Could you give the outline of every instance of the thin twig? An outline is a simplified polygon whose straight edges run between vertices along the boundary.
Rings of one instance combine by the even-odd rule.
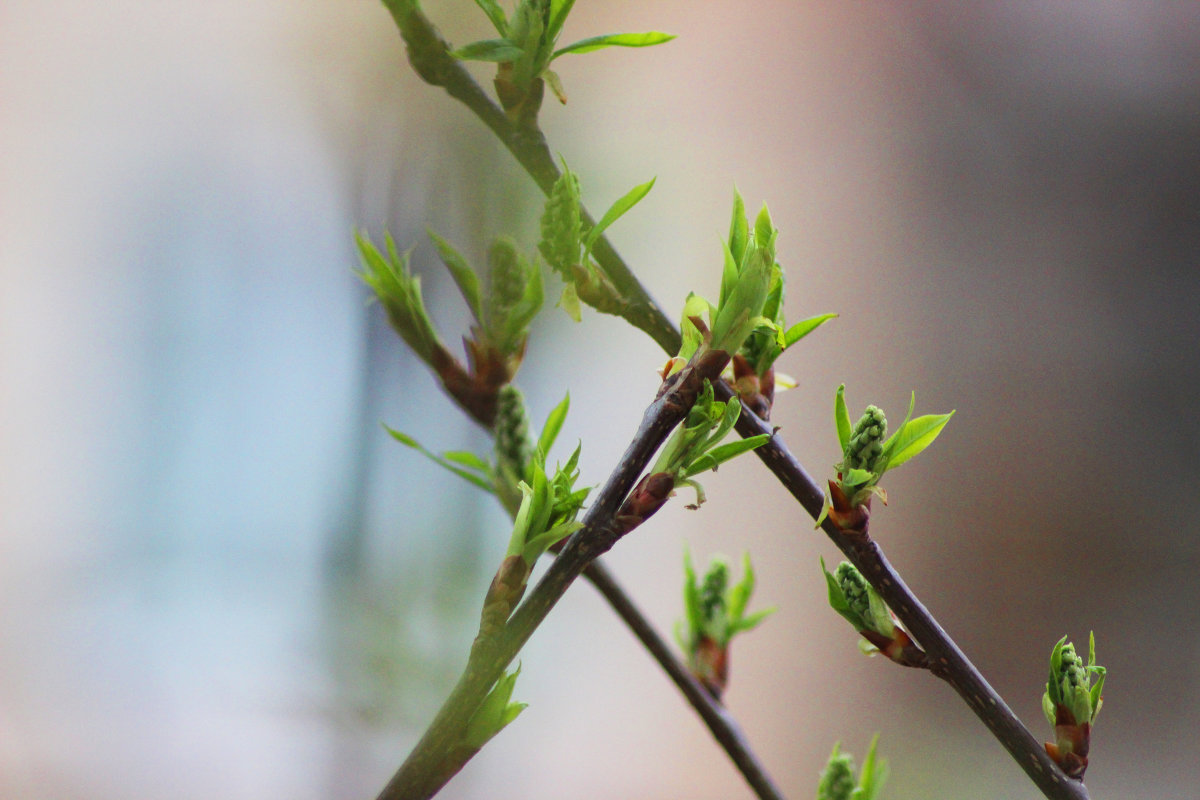
[[[490,129],[523,167],[544,193],[548,193],[561,174],[542,132],[536,127],[518,127],[512,123],[502,109],[491,100],[460,62],[449,55],[449,48],[436,29],[412,0],[383,0],[398,26],[406,44],[409,60],[417,74],[429,84],[440,87],[465,105]],[[629,303],[620,316],[646,333],[666,351],[674,356],[680,345],[680,332],[664,314],[605,236],[601,236],[593,247],[592,254]],[[585,226],[594,226],[594,219],[584,210],[583,217]]]
[[[1066,777],[1035,738],[912,592],[887,560],[878,545],[866,535],[846,535],[827,517],[821,529],[871,583],[931,658],[930,671],[953,687],[1047,797],[1056,800],[1087,800],[1089,795],[1083,783]],[[738,432],[745,437],[767,433],[772,435],[770,442],[754,451],[784,486],[815,520],[820,514],[824,503],[824,494],[771,428],[751,413],[744,412],[736,425]],[[733,394],[725,384],[715,387],[719,399],[729,399]]]
[[[758,797],[779,799],[783,797],[749,745],[736,722],[723,705],[717,702],[687,668],[675,658],[670,648],[616,583],[601,561],[597,560],[588,567],[584,574],[608,601],[681,691],[709,728],[714,737],[728,754]]]
[[[467,724],[501,674],[571,584],[593,560],[611,548],[624,533],[618,516],[622,503],[655,452],[693,404],[705,378],[715,381],[724,362],[713,371],[690,365],[671,378],[666,390],[648,407],[638,431],[584,517],[583,527],[571,536],[537,586],[514,613],[498,637],[476,640],[463,675],[410,755],[380,794],[378,800],[424,800],[437,792],[476,752],[462,745]]]
[[[938,665],[933,671],[953,686],[1050,800],[1088,800],[1084,784],[1067,778],[1046,754],[1043,748],[992,688],[899,577],[875,543],[865,536],[853,543],[827,520],[822,529],[864,574]],[[448,55],[448,46],[411,0],[383,0],[395,19],[408,48],[410,62],[424,81],[443,88],[466,105],[494,132],[545,193],[549,191],[559,174],[543,135],[536,129],[517,129],[456,60]],[[652,337],[670,355],[679,350],[679,332],[637,280],[603,235],[592,252],[619,292],[633,301],[627,319]],[[809,513],[817,517],[824,501],[822,491],[775,434],[768,443],[754,451]],[[774,432],[744,406],[737,428],[743,436]],[[732,391],[718,383],[717,388],[723,400],[732,396]]]

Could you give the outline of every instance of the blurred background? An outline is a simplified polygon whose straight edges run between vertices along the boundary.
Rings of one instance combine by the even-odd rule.
[[[356,276],[351,230],[390,231],[412,257],[446,342],[455,343],[467,316],[425,238],[430,225],[479,264],[491,236],[507,231],[532,248],[541,199],[474,117],[410,73],[392,20],[377,1],[217,3],[1,1],[0,24],[0,796],[7,798],[373,798],[430,719],[464,663],[483,591],[504,549],[509,528],[496,503],[387,438],[382,421],[438,450],[489,447],[391,333]],[[788,318],[841,313],[778,364],[800,384],[778,398],[773,421],[809,471],[824,476],[839,457],[830,418],[835,387],[843,381],[854,414],[871,401],[899,420],[914,388],[918,413],[958,410],[937,444],[886,481],[892,505],[875,509],[872,531],[913,588],[1040,739],[1051,736],[1039,709],[1050,646],[1065,633],[1081,644],[1093,628],[1110,678],[1087,778],[1093,797],[1195,797],[1200,770],[1189,754],[1200,712],[1196,393],[1200,387],[1200,11],[1190,4],[792,3],[578,3],[563,40],[616,31],[666,30],[679,39],[651,50],[608,50],[556,63],[571,103],[546,102],[542,123],[597,213],[635,184],[657,175],[654,191],[609,234],[672,316],[690,289],[715,298],[733,185],[754,209],[769,201],[789,277]],[[827,608],[817,559],[838,554],[753,458],[706,479],[710,501],[696,513],[676,501],[612,552],[608,564],[665,635],[682,612],[680,555],[752,552],[760,577],[754,606],[780,611],[735,646],[728,704],[788,797],[809,797],[834,740],[860,757],[875,731],[893,772],[882,798],[1033,798],[1037,791],[951,690],[931,677],[859,655],[851,630]],[[726,798],[751,796],[688,707],[590,587],[580,583],[526,646],[516,696],[532,705],[445,789],[446,798]],[[665,354],[617,319],[588,313],[579,327],[547,303],[519,378],[537,425],[568,389],[573,402],[557,456],[582,439],[583,482],[601,483],[635,429]],[[470,1],[427,2],[427,11],[453,43],[488,37],[492,29]]]

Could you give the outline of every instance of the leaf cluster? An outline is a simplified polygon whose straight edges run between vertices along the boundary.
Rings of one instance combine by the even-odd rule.
[[[355,232],[355,239],[363,267],[358,275],[373,291],[384,309],[392,326],[415,354],[428,364],[433,362],[435,350],[444,350],[423,302],[419,276],[413,275],[410,268],[411,251],[399,253],[391,234],[385,234],[385,249],[382,253],[363,233]]]
[[[711,384],[707,380],[696,401],[683,421],[664,445],[651,469],[649,474],[666,473],[674,476],[676,486],[685,485],[694,488],[697,497],[696,506],[701,505],[705,500],[703,489],[692,477],[702,472],[716,469],[723,463],[765,444],[771,436],[762,434],[721,444],[722,439],[732,430],[740,415],[742,405],[734,399],[728,402],[716,400]]]
[[[890,639],[894,636],[896,626],[890,611],[882,598],[856,567],[846,561],[841,562],[832,574],[828,571],[822,558],[820,563],[827,583],[829,604],[834,610],[851,624],[857,632],[872,631]],[[872,651],[874,646],[867,645]]]
[[[787,328],[783,312],[784,294],[784,273],[775,256],[775,244],[778,234],[766,205],[762,207],[751,228],[742,196],[735,190],[729,237],[723,244],[724,257],[719,298],[716,305],[694,294],[687,298],[681,325],[683,341],[673,367],[677,370],[703,346],[733,354],[741,352],[759,376],[764,375],[784,351],[825,322],[838,315],[831,313],[817,315]],[[709,331],[702,330],[695,320],[706,318]]]
[[[843,487],[852,505],[860,505],[873,495],[879,495],[886,504],[886,494],[877,484],[886,472],[903,464],[924,450],[935,440],[954,413],[926,415],[914,418],[915,392],[911,395],[909,408],[905,419],[892,435],[882,442],[878,451],[865,463],[857,457],[855,434],[857,426],[852,426],[845,400],[843,383],[835,394],[835,425],[844,460],[835,466],[838,472],[838,483]],[[872,405],[862,419],[872,424],[882,418],[882,413]]]
[[[592,258],[592,250],[604,231],[648,194],[655,182],[655,178],[634,187],[612,204],[595,225],[586,226],[578,178],[564,162],[562,172],[547,197],[541,221],[541,239],[538,246],[543,257],[553,270],[561,275],[566,284],[559,305],[578,323],[581,319],[581,301],[604,313],[619,314],[628,303]]]
[[[511,80],[521,93],[527,94],[534,80],[543,78],[563,104],[567,101],[558,75],[548,67],[556,58],[571,53],[585,53],[612,46],[645,47],[670,41],[674,36],[658,32],[608,34],[590,37],[562,47],[557,47],[559,36],[575,0],[520,0],[510,18],[496,0],[474,0],[487,16],[498,34],[498,38],[475,41],[451,52],[458,59],[508,64],[512,73]]]
[[[580,474],[577,467],[580,450],[578,446],[565,465],[559,466],[552,477],[548,476],[540,452],[532,461],[532,483],[522,481],[517,485],[523,496],[515,521],[506,556],[519,556],[530,566],[553,545],[582,526],[576,517],[590,491],[590,487],[575,490],[574,484]]]
[[[876,749],[878,734],[872,740],[858,777],[854,776],[854,762],[851,754],[840,752],[840,743],[835,744],[832,752],[818,784],[817,800],[874,800],[886,780],[888,771],[887,760],[876,760]]]
[[[1059,708],[1067,709],[1076,724],[1090,724],[1096,719],[1102,704],[1102,693],[1107,669],[1096,664],[1094,632],[1089,635],[1089,648],[1088,661],[1085,665],[1076,652],[1073,643],[1068,643],[1066,635],[1058,641],[1052,651],[1047,687],[1042,699],[1043,712],[1052,726],[1057,725],[1056,712]],[[1093,675],[1097,680],[1092,684]]]
[[[736,634],[752,630],[777,609],[773,607],[746,614],[746,608],[755,588],[756,580],[749,553],[742,554],[743,578],[737,584],[729,586],[729,564],[719,556],[712,558],[702,581],[698,579],[689,550],[684,551],[684,584],[683,589],[685,617],[675,627],[675,637],[689,658],[693,658],[702,638],[708,638],[721,648],[725,648]]]

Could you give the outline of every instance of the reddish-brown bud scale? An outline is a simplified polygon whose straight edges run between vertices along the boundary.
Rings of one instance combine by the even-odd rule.
[[[722,646],[709,636],[702,636],[697,645],[693,663],[695,677],[702,683],[713,698],[719,701],[727,685],[729,665],[729,650],[727,646]]]
[[[485,640],[491,638],[502,630],[513,610],[524,594],[531,568],[520,555],[510,555],[503,560],[486,592],[482,613],[478,639]]]
[[[671,496],[674,488],[674,477],[668,473],[654,473],[643,477],[626,498],[616,516],[616,524],[621,536],[631,531],[659,510]]]
[[[930,667],[928,656],[911,638],[904,630],[896,627],[891,638],[870,630],[863,630],[859,633],[884,655],[894,662],[902,666],[917,668],[926,668]]]
[[[845,534],[854,534],[866,536],[868,532],[870,509],[869,497],[865,503],[855,506],[851,504],[841,485],[833,480],[829,480],[831,506],[828,515],[832,522]]]
[[[1045,743],[1046,752],[1063,770],[1067,776],[1081,781],[1088,765],[1088,755],[1090,748],[1090,723],[1075,724],[1074,716],[1069,709],[1060,704],[1056,706],[1056,717],[1055,734],[1057,743]]]

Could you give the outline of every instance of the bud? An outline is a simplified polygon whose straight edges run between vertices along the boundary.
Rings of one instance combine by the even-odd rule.
[[[927,656],[905,631],[897,625],[883,599],[855,566],[843,561],[832,574],[826,569],[822,558],[821,565],[826,579],[830,606],[853,626],[866,641],[860,641],[860,647],[867,655],[878,651],[894,662],[903,666],[925,668],[929,666]]]
[[[684,618],[676,627],[676,637],[686,656],[690,671],[706,688],[713,697],[719,700],[728,682],[730,658],[730,643],[737,634],[754,629],[774,608],[746,614],[746,608],[755,587],[755,575],[748,553],[743,556],[743,579],[730,587],[730,568],[724,558],[713,558],[702,580],[698,581],[689,552],[684,551]]]
[[[817,792],[817,800],[850,800],[857,784],[854,774],[854,763],[851,755],[840,752],[840,745],[835,744],[833,751],[821,775]]]
[[[523,479],[530,459],[532,449],[528,427],[528,420],[522,394],[513,384],[506,384],[499,389],[495,427],[495,450],[497,467],[516,481]]]
[[[518,303],[523,295],[527,281],[527,269],[514,241],[509,237],[503,236],[497,238],[493,243],[488,255],[489,269],[491,314],[497,318],[502,317],[506,311]]]
[[[564,171],[555,183],[546,201],[541,221],[541,240],[538,247],[546,262],[568,282],[574,280],[570,270],[579,262],[582,233],[582,223],[580,213],[580,189],[577,176],[564,166]]]
[[[878,736],[876,735],[872,740],[861,769],[856,778],[854,761],[850,754],[841,752],[839,743],[835,745],[818,783],[817,800],[874,800],[886,779],[888,770],[887,760],[876,760],[876,749]]]
[[[711,625],[719,620],[723,626],[726,606],[725,594],[728,582],[729,567],[722,559],[714,559],[711,563],[700,590],[700,601],[702,615],[706,625]]]
[[[850,611],[862,621],[862,629],[873,631],[890,639],[895,634],[895,626],[882,599],[857,568],[843,560],[835,570],[835,579],[842,591]]]
[[[1081,780],[1087,767],[1090,744],[1090,729],[1102,706],[1102,693],[1106,672],[1105,668],[1095,663],[1094,634],[1089,639],[1089,658],[1087,664],[1079,657],[1073,644],[1066,641],[1065,636],[1057,642],[1051,656],[1049,677],[1042,700],[1044,713],[1055,731],[1055,743],[1045,743],[1046,752],[1070,777]],[[1093,686],[1091,681],[1094,675],[1097,679]]]
[[[846,469],[861,469],[874,473],[879,457],[883,451],[883,442],[887,428],[887,422],[883,412],[877,406],[869,405],[860,419],[853,428],[846,452],[844,465]]]

